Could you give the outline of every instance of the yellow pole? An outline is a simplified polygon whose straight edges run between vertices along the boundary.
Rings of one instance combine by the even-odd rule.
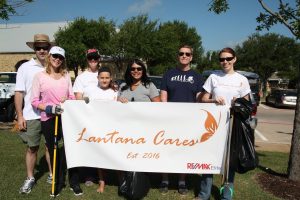
[[[57,138],[58,124],[58,116],[55,116],[55,125],[54,140],[54,148],[53,161],[53,165],[52,169],[53,173],[52,180],[52,189],[51,191],[52,195],[56,195],[54,193],[55,187],[55,183],[56,179],[55,181],[56,173],[56,156],[57,144],[58,146],[57,142]]]

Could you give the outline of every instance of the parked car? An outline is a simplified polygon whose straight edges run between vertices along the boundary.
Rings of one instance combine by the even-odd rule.
[[[150,79],[154,84],[159,91],[160,89],[162,80],[162,76],[153,76],[151,75],[147,77],[151,78]]]
[[[275,89],[271,91],[271,92],[266,98],[266,104],[268,105],[272,105],[276,107],[290,107],[294,108],[296,107],[297,97],[297,92],[296,90],[280,89]]]
[[[259,106],[260,100],[260,96],[261,84],[260,79],[258,74],[252,72],[242,71],[237,70],[237,73],[239,73],[247,78],[250,86],[251,91],[256,102],[256,105]]]
[[[249,121],[249,123],[253,131],[253,133],[254,133],[257,126],[257,124],[258,120],[256,115],[257,113],[257,102],[253,94],[254,93],[250,93],[250,99],[252,103],[252,111]]]
[[[3,112],[5,121],[12,121],[14,120],[16,115],[14,103],[14,96],[16,80],[16,72],[0,72],[0,106],[1,112],[2,114]]]

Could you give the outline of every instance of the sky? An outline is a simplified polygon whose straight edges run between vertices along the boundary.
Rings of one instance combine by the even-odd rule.
[[[124,21],[140,14],[147,14],[151,20],[156,20],[163,22],[177,20],[185,22],[190,27],[195,27],[202,40],[202,45],[205,51],[214,50],[219,50],[227,46],[232,47],[243,42],[251,35],[257,31],[255,29],[258,24],[255,19],[259,14],[263,10],[257,0],[229,0],[230,8],[225,14],[218,15],[208,11],[211,0],[119,0],[110,0],[106,1],[102,0],[36,0],[24,7],[17,10],[22,16],[12,16],[8,22],[0,20],[0,25],[7,24],[53,22],[73,21],[76,17],[84,17],[88,19],[97,19],[104,16],[106,20],[114,20],[118,26],[124,22]],[[280,34],[289,37],[294,37],[285,26],[280,24],[271,28],[269,32]],[[266,4],[270,5],[274,10],[278,1],[272,0],[265,0]],[[284,2],[295,2],[292,0],[284,0]],[[267,33],[267,31],[262,31],[261,34]],[[2,30],[0,28],[0,40]]]

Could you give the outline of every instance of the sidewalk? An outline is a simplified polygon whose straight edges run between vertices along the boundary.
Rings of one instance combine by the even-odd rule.
[[[255,150],[260,151],[265,151],[280,152],[289,153],[290,151],[290,146],[292,145],[288,144],[273,143],[267,142],[255,142]]]

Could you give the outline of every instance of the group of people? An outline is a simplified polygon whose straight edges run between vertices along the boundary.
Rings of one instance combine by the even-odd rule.
[[[55,189],[51,196],[57,196],[65,186],[66,161],[63,143],[56,145],[57,141],[63,141],[63,136],[60,115],[63,111],[61,104],[66,100],[71,99],[84,100],[88,102],[92,100],[119,101],[123,103],[132,102],[166,102],[215,103],[219,105],[231,105],[234,98],[244,98],[249,100],[250,87],[247,79],[234,71],[234,64],[237,60],[234,50],[230,48],[223,48],[219,54],[219,60],[222,70],[218,73],[210,75],[204,84],[202,76],[191,68],[191,62],[193,58],[193,47],[186,45],[181,46],[178,51],[178,66],[168,71],[163,75],[160,92],[148,77],[145,63],[138,59],[133,59],[128,65],[124,77],[125,82],[117,88],[112,79],[112,73],[109,67],[99,67],[100,55],[98,49],[89,49],[86,53],[88,68],[75,79],[74,85],[72,85],[70,76],[67,71],[66,66],[65,50],[51,43],[48,36],[44,34],[36,34],[33,41],[26,44],[35,51],[36,57],[22,64],[18,69],[15,93],[15,103],[19,127],[21,137],[28,147],[26,153],[26,161],[27,177],[20,189],[20,193],[30,193],[35,183],[34,170],[41,138],[44,134],[46,158],[49,170],[47,182],[51,183],[55,180]],[[206,200],[210,198],[213,179],[212,174],[202,174],[200,182],[200,191],[196,199]],[[80,184],[79,172],[78,168],[69,168],[68,172],[70,189],[77,195],[83,194]],[[229,179],[230,187],[224,189],[221,195],[223,199],[232,199],[233,184],[235,171],[229,168]],[[185,180],[186,174],[178,174],[178,192],[182,195],[188,194],[188,188]],[[167,194],[169,185],[168,174],[163,173],[159,191],[163,194]],[[105,183],[103,169],[97,169],[99,184],[97,192],[104,193]],[[55,178],[52,175],[54,146],[57,150]],[[55,139],[54,135],[56,118],[58,118],[58,133]],[[120,171],[119,176],[123,176]]]

